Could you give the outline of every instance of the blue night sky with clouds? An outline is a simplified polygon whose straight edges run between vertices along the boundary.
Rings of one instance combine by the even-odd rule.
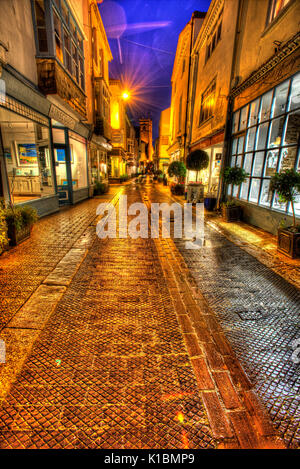
[[[136,124],[139,117],[150,115],[153,119],[153,138],[157,137],[160,112],[170,105],[171,89],[170,80],[175,56],[178,37],[181,31],[191,18],[193,11],[207,11],[211,0],[103,0],[99,8],[107,34],[114,59],[110,65],[110,76],[121,80],[124,86],[132,92],[132,98],[128,105],[131,116]]]

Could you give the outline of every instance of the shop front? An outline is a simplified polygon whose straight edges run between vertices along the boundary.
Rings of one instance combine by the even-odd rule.
[[[108,184],[108,160],[107,151],[111,149],[111,145],[105,142],[101,143],[97,143],[93,140],[92,140],[89,147],[89,162],[90,172],[89,170],[90,178],[90,187],[91,191],[90,196],[92,196],[95,184],[98,182]]]
[[[228,194],[239,200],[242,206],[245,220],[268,231],[276,233],[280,220],[284,217],[290,220],[292,213],[291,204],[282,203],[277,194],[270,192],[270,179],[274,174],[286,169],[294,169],[300,173],[300,153],[299,149],[300,123],[300,72],[268,90],[234,112],[233,117],[230,161],[230,165],[242,167],[248,175],[247,180],[239,187],[228,187]],[[300,218],[300,195],[297,195],[295,203],[296,216]]]
[[[52,131],[54,154],[54,159],[57,189],[60,205],[74,204],[89,197],[88,169],[87,158],[87,142],[85,138],[65,127],[59,127],[55,122]]]
[[[49,119],[35,111],[7,96],[5,100],[0,107],[0,123],[1,137],[0,146],[1,162],[2,194],[5,205],[29,204],[35,208],[41,217],[57,210],[59,206],[56,191],[56,184],[53,165]]]

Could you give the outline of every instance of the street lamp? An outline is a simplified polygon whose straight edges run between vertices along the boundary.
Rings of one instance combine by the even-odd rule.
[[[122,94],[122,98],[125,102],[126,101],[130,98],[130,94],[129,91],[124,91]]]

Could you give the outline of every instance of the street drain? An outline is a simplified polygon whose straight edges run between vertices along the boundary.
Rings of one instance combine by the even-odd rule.
[[[264,319],[269,316],[268,312],[267,311],[257,310],[253,310],[251,311],[244,311],[236,312],[237,315],[243,320],[257,320]]]

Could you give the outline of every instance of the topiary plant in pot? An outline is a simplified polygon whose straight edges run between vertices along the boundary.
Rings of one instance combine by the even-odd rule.
[[[0,255],[8,245],[7,228],[7,227],[4,210],[1,205],[0,208]]]
[[[226,185],[231,185],[240,186],[247,178],[247,174],[243,168],[237,167],[226,167],[222,174],[223,180]],[[241,206],[236,203],[236,201],[231,198],[222,204],[222,215],[225,221],[228,222],[237,221],[241,219]]]
[[[179,183],[185,182],[184,181],[186,174],[186,167],[184,163],[179,161],[174,161],[169,165],[168,170],[168,175],[171,177],[176,177]]]
[[[279,201],[283,203],[289,203],[291,204],[293,219],[293,225],[288,227],[278,229],[278,250],[283,253],[292,258],[300,257],[300,225],[296,221],[295,208],[294,204],[297,196],[300,192],[300,174],[293,169],[287,169],[278,173],[277,173],[271,178],[270,185],[270,190],[277,193],[279,197]]]

